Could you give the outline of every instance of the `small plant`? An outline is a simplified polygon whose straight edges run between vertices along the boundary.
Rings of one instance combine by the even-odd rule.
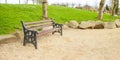
[[[41,31],[42,29],[43,28],[39,28],[38,31]]]

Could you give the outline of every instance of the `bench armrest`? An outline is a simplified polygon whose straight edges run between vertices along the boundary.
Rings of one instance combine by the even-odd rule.
[[[55,25],[63,26],[63,24],[55,23]]]
[[[62,28],[63,24],[55,23],[53,24],[53,28]]]
[[[27,29],[29,32],[36,33],[38,34],[38,32],[33,30],[29,30]]]
[[[62,29],[63,24],[56,23],[52,20],[55,20],[56,19],[50,18],[52,21],[53,26],[53,28],[61,28]]]
[[[62,36],[63,35],[62,31],[63,29],[62,28],[63,24],[55,23],[53,25],[53,30],[55,28],[59,29],[55,31],[55,32],[59,32],[61,35]],[[51,34],[54,34],[54,31],[53,33]]]
[[[24,35],[35,35],[39,33],[37,31],[25,29]]]

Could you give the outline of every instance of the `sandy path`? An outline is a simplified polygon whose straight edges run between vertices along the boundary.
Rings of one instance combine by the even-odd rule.
[[[58,35],[60,34],[49,35],[51,34],[42,37],[38,39],[38,50],[34,49],[33,45],[29,44],[28,43],[25,47],[23,46],[22,45],[22,41],[13,42],[13,43],[4,44],[0,44],[0,60],[120,60],[120,29],[107,29],[101,30],[103,29],[93,30],[87,30],[73,29],[67,29],[69,30],[64,30],[64,35],[62,36]]]

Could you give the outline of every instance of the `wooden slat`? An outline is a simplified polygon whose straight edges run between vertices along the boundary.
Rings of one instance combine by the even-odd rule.
[[[56,29],[52,29],[44,30],[37,33],[40,33],[36,36],[41,36],[48,33],[58,30],[60,28],[54,28]]]
[[[36,24],[27,26],[25,27],[29,29],[33,28],[37,28],[37,27],[41,28],[49,26],[52,26],[52,23],[46,23],[42,24]]]
[[[30,22],[26,22],[25,25],[29,25],[34,24],[43,23],[52,22],[52,20],[40,20],[42,21]]]
[[[44,30],[53,28],[53,26],[41,26],[43,27],[39,27],[29,28],[29,30],[39,31],[37,30],[40,29]]]
[[[39,20],[42,22],[51,22],[53,20]]]

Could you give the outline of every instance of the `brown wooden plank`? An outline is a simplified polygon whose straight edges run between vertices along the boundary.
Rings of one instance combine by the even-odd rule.
[[[42,22],[51,22],[53,20],[39,20]]]
[[[58,28],[53,28],[55,29],[50,29],[41,31],[37,32],[40,33],[36,36],[41,36],[48,33],[58,30],[60,29]]]
[[[51,28],[53,29],[42,30],[43,31],[38,31],[39,34],[51,32],[58,30],[60,28]]]
[[[29,29],[34,28],[43,28],[48,26],[52,26],[52,23],[47,23],[43,24],[36,24],[27,26],[25,27]]]
[[[43,23],[52,22],[52,20],[40,20],[42,21],[30,22],[25,22],[25,25],[29,25],[34,24]]]
[[[39,29],[44,30],[48,29],[52,29],[54,27],[52,26],[43,26],[39,27],[29,28],[29,30],[39,31]]]

